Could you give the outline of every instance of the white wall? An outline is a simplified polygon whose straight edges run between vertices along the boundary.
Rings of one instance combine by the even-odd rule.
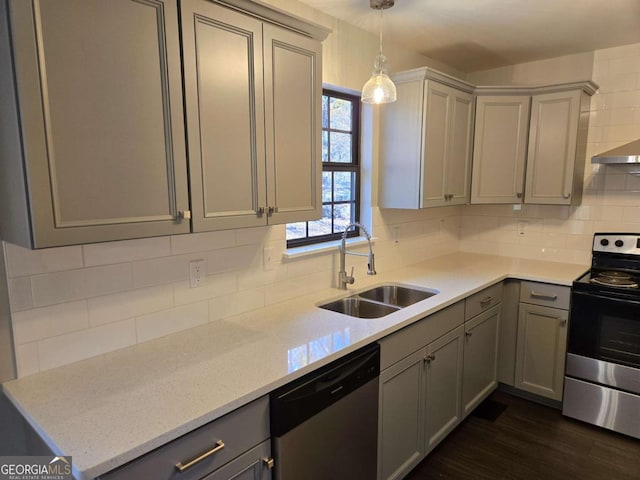
[[[337,275],[335,251],[286,261],[280,257],[286,246],[284,226],[276,226],[68,247],[32,251],[4,243],[7,267],[18,372],[20,377],[149,340],[164,335],[333,286]],[[373,207],[370,221],[375,236],[376,268],[381,272],[417,261],[457,250],[458,231],[457,208],[436,209],[423,212],[382,212]],[[293,0],[269,0],[271,5],[333,29],[323,46],[323,82],[358,91],[369,77],[378,45],[377,37],[312,9]],[[367,141],[363,148],[364,176],[377,186],[376,108],[365,109]],[[394,71],[427,65],[443,67],[417,54],[389,45],[386,51]],[[208,275],[203,288],[188,288],[188,262],[204,258]],[[277,258],[273,270],[264,271],[262,257],[264,247],[274,248]],[[349,257],[349,264],[356,263],[356,279],[366,277],[366,260]],[[376,205],[376,188],[364,188],[366,203]]]
[[[593,232],[602,231],[640,232],[640,177],[627,172],[640,170],[637,166],[613,166],[591,165],[591,156],[640,137],[640,44],[626,46],[599,50],[591,54],[576,55],[470,74],[469,78],[476,82],[486,81],[497,84],[518,83],[537,83],[544,84],[592,79],[601,86],[599,92],[592,97],[585,172],[585,194],[581,205],[577,207],[551,206],[524,206],[521,212],[513,211],[511,206],[466,206],[461,209],[461,250],[467,251],[589,264]],[[593,59],[591,66],[592,76],[587,70],[589,57]],[[523,82],[529,78],[536,80]],[[520,234],[524,226],[524,235]]]

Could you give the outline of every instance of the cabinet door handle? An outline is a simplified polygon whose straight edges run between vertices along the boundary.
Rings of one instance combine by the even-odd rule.
[[[191,211],[189,210],[178,211],[177,218],[179,220],[187,220],[191,219]]]
[[[265,207],[261,206],[259,208],[258,206],[257,213],[258,217],[261,217],[265,212]]]
[[[493,301],[493,297],[491,295],[480,300],[480,303],[481,307],[484,307],[488,305]]]
[[[523,195],[522,192],[517,192],[516,195],[518,199],[521,199]]]
[[[213,448],[190,460],[185,463],[180,462],[175,465],[176,469],[180,472],[182,472],[202,461],[219,451],[225,447],[224,441],[220,440],[216,442],[216,446]]]
[[[263,457],[262,460],[263,462],[269,470],[273,469],[274,467],[274,459],[270,457]]]
[[[472,332],[465,332],[465,336],[468,338],[472,336]]]
[[[425,363],[429,364],[436,359],[435,355],[432,354],[425,356],[424,359],[423,359]]]
[[[277,207],[271,206],[270,205],[267,209],[267,214],[268,216],[272,216],[274,213],[278,211]]]
[[[549,294],[539,293],[531,290],[530,295],[531,297],[541,299],[553,301],[557,300],[558,296],[554,294]]]
[[[570,193],[564,193],[563,195],[563,199],[569,199],[570,197]]]
[[[562,327],[566,326],[567,322],[567,319],[561,319],[560,322],[560,326]]]

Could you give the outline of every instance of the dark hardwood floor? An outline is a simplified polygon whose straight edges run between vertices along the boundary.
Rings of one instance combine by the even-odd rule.
[[[494,421],[471,415],[453,432],[408,476],[405,480],[433,480],[437,479],[468,480],[522,480],[527,479],[558,480],[640,480],[640,440],[635,439],[563,417],[560,411],[500,392],[494,392],[490,398],[508,406]]]

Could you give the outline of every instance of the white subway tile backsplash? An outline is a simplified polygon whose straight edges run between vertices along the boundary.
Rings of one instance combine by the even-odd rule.
[[[88,300],[88,313],[91,326],[95,326],[135,317],[154,312],[171,308],[174,304],[173,293],[173,288],[170,284],[162,286],[140,289],[104,296],[93,298]]]
[[[264,290],[260,289],[242,291],[229,295],[212,299],[209,302],[209,321],[214,321],[219,320],[263,307],[265,306],[265,295]]]
[[[6,242],[2,242],[6,252],[7,266],[7,274],[9,278],[75,269],[83,267],[82,250],[81,246],[75,246],[54,248],[37,250],[30,250]]]
[[[31,281],[30,277],[18,277],[16,278],[9,279],[8,285],[9,289],[9,294],[11,309],[14,312],[25,310],[33,307],[33,301],[31,287]]]
[[[143,342],[166,335],[205,324],[209,321],[209,305],[207,301],[203,301],[158,312],[142,316],[135,319],[137,342]]]
[[[38,342],[40,371],[46,370],[130,346],[136,343],[135,319],[121,321],[45,339]]]
[[[68,271],[33,276],[31,277],[33,296],[33,303],[35,307],[51,305],[87,298],[87,287],[84,270],[72,270]]]
[[[174,255],[180,255],[201,252],[234,246],[236,243],[236,230],[224,230],[226,231],[208,232],[171,236],[171,253]]]
[[[135,288],[146,287],[177,282],[189,279],[189,262],[193,260],[205,259],[204,255],[199,253],[189,255],[169,256],[150,260],[138,261],[133,263],[133,282]],[[206,271],[211,274],[211,270],[207,267]]]
[[[262,265],[262,260],[263,250],[261,245],[252,245],[242,246],[207,252],[205,257],[207,261],[207,271],[210,273],[216,273],[235,270],[240,270],[247,269],[251,267],[257,268]]]
[[[16,312],[13,315],[13,330],[15,343],[19,345],[79,330],[85,329],[89,326],[87,307],[86,301],[66,303],[59,305]]]
[[[125,291],[131,290],[133,286],[132,266],[129,262],[120,264],[110,265],[89,268],[85,269],[85,279],[87,286],[87,295],[91,297]]]
[[[196,288],[191,288],[188,281],[179,282],[174,284],[174,297],[176,305],[183,305],[229,294],[238,291],[238,281],[236,272],[223,274],[213,275],[205,277],[201,286]]]
[[[85,266],[94,266],[128,262],[171,255],[171,242],[170,237],[158,237],[154,238],[149,238],[82,245]]]
[[[40,370],[39,362],[38,347],[37,342],[27,343],[28,344],[18,345],[15,350],[16,358],[17,375],[19,378],[36,373]]]

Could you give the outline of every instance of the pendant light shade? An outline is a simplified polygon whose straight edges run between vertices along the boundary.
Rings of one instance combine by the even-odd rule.
[[[361,100],[363,103],[380,104],[395,102],[397,98],[396,87],[388,75],[387,59],[383,53],[382,26],[382,14],[383,10],[394,6],[394,0],[370,0],[370,7],[380,11],[380,50],[374,61],[374,67],[371,78],[365,84],[362,90]]]

